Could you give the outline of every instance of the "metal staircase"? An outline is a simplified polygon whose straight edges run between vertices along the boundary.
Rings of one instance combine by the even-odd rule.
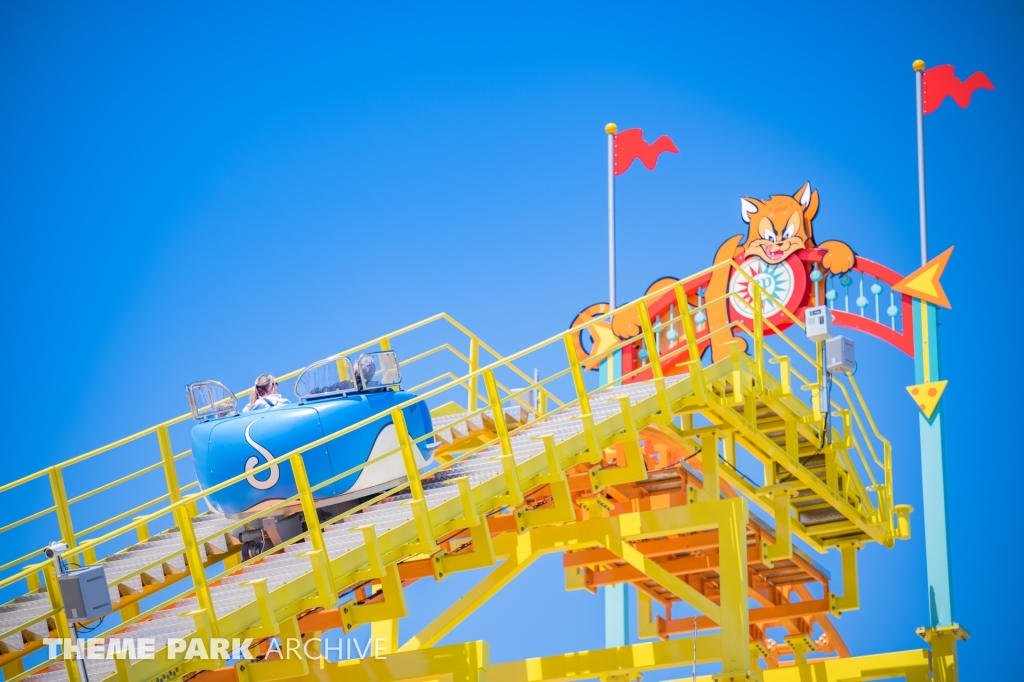
[[[392,413],[410,481],[321,524],[301,460],[303,452],[360,426],[355,425],[275,459],[292,467],[300,495],[280,504],[302,503],[309,531],[285,544],[237,566],[237,543],[228,531],[243,524],[216,514],[189,515],[199,495],[182,495],[175,483],[165,508],[77,548],[79,552],[141,527],[147,518],[172,512],[179,525],[104,559],[113,601],[131,603],[181,578],[192,579],[186,595],[142,613],[129,611],[103,635],[155,638],[158,652],[154,660],[86,660],[90,682],[109,678],[129,682],[173,678],[225,666],[224,660],[172,660],[164,648],[170,638],[251,637],[264,643],[270,635],[303,634],[393,620],[406,614],[402,583],[508,561],[510,543],[537,534],[536,551],[567,551],[567,586],[592,589],[597,585],[632,581],[647,597],[668,605],[681,599],[708,610],[700,628],[722,627],[725,666],[749,665],[747,627],[784,623],[795,636],[823,614],[857,607],[847,574],[843,597],[830,594],[828,573],[792,545],[791,534],[820,551],[840,545],[845,557],[864,541],[891,545],[896,537],[887,444],[880,477],[855,465],[851,451],[868,467],[852,425],[862,425],[856,403],[816,410],[815,400],[823,386],[820,362],[811,362],[818,379],[811,383],[793,371],[787,356],[775,356],[778,377],[766,370],[764,336],[754,333],[755,358],[738,352],[709,366],[691,360],[684,375],[664,376],[654,352],[646,369],[651,379],[626,376],[590,391],[568,335],[561,336],[422,393],[419,399],[432,399],[451,387],[469,388],[468,410],[436,417],[432,438],[441,466],[420,476],[412,463],[412,442],[398,407]],[[66,636],[67,624],[45,565],[43,582],[32,593],[0,606],[3,654],[24,650],[28,643],[49,635]],[[494,374],[529,353],[552,344],[564,347],[568,367],[520,391],[503,391]],[[706,548],[688,548],[693,514],[708,513],[721,530],[743,536],[741,556],[720,545],[715,565]],[[306,663],[266,660],[249,664],[248,680],[277,679],[304,674]],[[57,660],[11,676],[36,681],[78,679],[77,669]],[[559,382],[571,381],[574,397],[548,411],[545,404],[523,407],[522,395],[534,390],[555,401],[553,387]],[[764,465],[760,482],[741,474],[737,466],[737,446]],[[687,306],[679,316],[687,333],[680,343],[698,345]],[[800,590],[811,581],[824,585],[825,607]],[[753,617],[746,607],[748,589],[767,611]],[[794,385],[812,388],[810,407],[790,387]],[[669,616],[651,635],[666,637],[674,627]],[[747,511],[747,501],[769,512],[770,522]],[[656,462],[647,455],[657,441],[667,454]],[[205,568],[223,561],[225,572],[210,579]],[[649,530],[630,535],[619,525],[627,522]],[[803,611],[785,602],[792,592],[800,595]],[[654,541],[665,541],[678,551],[652,550]],[[604,554],[577,556],[574,550],[603,549]],[[602,547],[610,531],[623,539]],[[828,411],[838,415],[838,424],[825,421]],[[14,579],[33,580],[25,570]]]

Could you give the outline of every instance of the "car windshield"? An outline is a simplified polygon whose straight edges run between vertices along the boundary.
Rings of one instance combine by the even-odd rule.
[[[200,381],[187,385],[186,390],[189,400],[193,418],[201,422],[237,415],[237,400],[233,392],[221,383],[214,381]]]
[[[301,400],[313,400],[348,393],[357,390],[353,375],[351,362],[345,357],[337,357],[320,361],[309,366],[297,378],[294,389],[295,395]]]
[[[361,355],[356,362],[355,370],[358,378],[362,384],[363,389],[392,386],[400,384],[401,380],[401,373],[396,354],[392,350],[383,352],[371,353]]]

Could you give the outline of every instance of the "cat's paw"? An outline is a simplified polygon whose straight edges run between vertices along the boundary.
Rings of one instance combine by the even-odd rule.
[[[855,256],[851,248],[843,242],[835,241],[830,241],[822,244],[820,248],[826,249],[826,253],[822,259],[822,265],[824,269],[838,275],[845,273],[853,267],[855,260]]]

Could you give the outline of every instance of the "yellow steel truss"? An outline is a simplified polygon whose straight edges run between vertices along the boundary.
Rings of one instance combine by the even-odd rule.
[[[751,357],[735,346],[730,357],[705,366],[694,351],[680,373],[669,374],[666,363],[699,345],[702,334],[679,284],[678,317],[652,322],[644,300],[636,302],[649,362],[614,383],[647,387],[639,398],[602,399],[613,386],[588,387],[572,338],[578,328],[504,359],[448,316],[436,317],[351,350],[391,346],[395,338],[424,325],[446,320],[470,343],[467,356],[448,343],[412,356],[406,364],[447,349],[467,365],[463,374],[445,373],[421,385],[418,400],[441,401],[451,389],[466,392],[466,408],[445,402],[438,414],[453,415],[477,435],[444,446],[443,427],[420,439],[411,438],[400,406],[390,410],[409,482],[324,522],[317,516],[316,490],[362,470],[366,463],[314,485],[306,477],[303,453],[378,419],[377,414],[202,492],[178,484],[175,466],[187,453],[173,455],[167,428],[177,419],[2,487],[0,493],[49,475],[54,504],[0,530],[0,534],[43,515],[55,513],[65,540],[88,562],[99,547],[123,537],[149,538],[149,524],[171,513],[182,534],[191,593],[198,599],[191,639],[309,637],[332,627],[349,631],[365,623],[384,641],[387,658],[314,665],[303,656],[255,661],[181,660],[163,648],[152,660],[117,660],[118,682],[164,681],[192,674],[251,682],[344,675],[346,679],[427,679],[556,680],[627,675],[694,662],[721,662],[720,680],[855,680],[897,675],[919,681],[935,666],[937,675],[955,676],[955,635],[932,633],[936,664],[930,664],[927,650],[823,661],[806,658],[816,645],[804,631],[810,616],[778,609],[766,620],[797,623],[783,650],[795,656],[787,668],[765,649],[763,635],[751,620],[748,598],[776,589],[752,584],[751,561],[767,567],[797,559],[791,535],[822,552],[838,546],[843,556],[843,594],[828,594],[828,608],[834,615],[859,607],[855,550],[868,541],[888,547],[906,535],[908,509],[893,505],[890,445],[877,431],[852,377],[835,378],[845,400],[820,408],[826,379],[820,362],[781,332],[775,336],[793,355],[781,355],[764,339],[761,308],[765,295],[753,280],[755,329],[733,324],[753,340]],[[642,631],[663,641],[492,665],[485,642],[438,646],[438,641],[542,555],[595,549],[605,551],[603,562],[645,590]],[[299,493],[260,513],[293,507],[303,513],[308,531],[284,544],[306,542],[309,570],[274,591],[258,580],[246,584],[252,601],[228,613],[217,613],[210,586],[258,561],[200,552],[212,539],[197,534],[193,523],[200,498],[286,461],[292,468]],[[89,496],[68,499],[62,476],[68,467],[155,433],[162,461],[104,486],[108,490],[162,467],[168,492],[142,507],[122,512],[78,534],[73,529],[71,505]],[[397,623],[406,614],[405,581],[495,565],[485,578],[412,638],[400,645]],[[448,468],[494,446],[503,474],[474,484],[462,477],[456,496],[430,507],[412,448],[437,437]],[[371,525],[358,528],[363,543],[338,557],[328,555],[324,529],[404,490],[411,495],[412,520],[379,534]],[[650,543],[683,541],[698,534],[713,535],[715,585],[659,560]],[[693,606],[717,632],[679,640],[651,626],[649,597],[667,605],[679,600]],[[690,452],[700,477],[677,459],[670,466],[689,483],[684,498],[650,496],[643,487],[652,469],[654,441],[675,452]],[[570,417],[581,428],[560,440],[546,434],[541,454],[517,461],[513,439],[559,415]],[[48,589],[56,635],[68,628],[50,564],[33,564],[0,582],[0,588],[24,579],[31,589]],[[564,348],[566,367],[536,383],[514,364],[538,350]],[[140,613],[135,598],[120,603],[122,621],[107,634],[144,621],[182,597]],[[747,546],[751,525],[750,503],[770,514],[775,532],[770,541],[755,527],[755,547]],[[761,482],[752,481],[737,469],[738,446],[763,466]],[[0,656],[11,682],[44,670],[49,662],[18,673],[15,655]],[[567,587],[592,587],[589,567],[567,571]],[[533,416],[515,424],[506,420],[505,405],[518,403]],[[679,343],[662,351],[660,337],[673,324],[683,331]],[[525,381],[528,387],[511,391],[497,379],[498,371]],[[224,572],[211,578],[205,567],[223,560]],[[560,400],[557,386],[570,381],[571,396]],[[338,595],[354,591],[355,597],[337,606]],[[8,569],[27,561],[21,556],[0,567]],[[806,377],[793,368],[796,360],[806,363]],[[481,367],[481,349],[495,358]],[[138,575],[169,560],[161,556]],[[809,392],[808,405],[793,387]],[[67,667],[72,682],[78,682],[74,666]],[[129,520],[99,536],[96,531]]]

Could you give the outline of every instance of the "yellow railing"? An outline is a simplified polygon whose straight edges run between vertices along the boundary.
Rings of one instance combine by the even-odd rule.
[[[546,416],[578,408],[591,457],[601,457],[594,434],[591,398],[612,384],[625,383],[644,372],[651,371],[661,414],[671,415],[666,396],[662,359],[699,346],[692,314],[716,302],[690,308],[681,283],[676,286],[679,315],[653,325],[647,312],[647,303],[665,294],[660,292],[624,306],[503,359],[450,317],[443,314],[345,352],[352,353],[378,344],[387,349],[396,336],[439,319],[447,320],[470,339],[470,352],[467,357],[446,343],[410,357],[409,363],[449,349],[468,366],[462,377],[450,372],[422,384],[417,389],[444,382],[406,402],[341,429],[200,492],[185,493],[176,483],[174,461],[188,453],[170,454],[166,428],[188,416],[167,422],[118,443],[126,443],[143,435],[159,434],[163,461],[107,484],[106,489],[126,483],[142,473],[164,466],[169,492],[149,504],[167,504],[101,535],[76,544],[74,551],[87,556],[99,546],[135,531],[160,518],[171,514],[181,529],[192,585],[188,591],[112,627],[111,632],[143,619],[185,596],[194,595],[208,615],[215,635],[218,620],[208,586],[227,573],[238,571],[238,564],[218,576],[207,577],[198,549],[206,542],[278,510],[297,506],[304,514],[308,530],[284,544],[292,544],[308,537],[312,547],[311,564],[315,573],[329,572],[322,529],[400,491],[411,490],[422,548],[434,543],[425,507],[421,478],[451,467],[489,447],[499,446],[510,507],[519,503],[523,491],[519,489],[517,466],[511,454],[511,437],[529,425],[508,429],[503,416],[503,404],[514,401],[531,407],[523,397],[535,390],[555,405],[553,411],[536,410]],[[668,325],[679,324],[684,331],[681,342],[660,355],[650,351],[647,364],[589,390],[572,336],[634,305],[640,308],[644,343],[652,350],[656,348],[653,336]],[[498,431],[494,439],[456,457],[423,476],[416,470],[411,449],[433,441],[440,432],[451,427],[450,423],[417,439],[410,436],[401,410],[421,401],[440,400],[453,392],[466,395],[468,408],[455,423],[467,421],[489,411]],[[233,524],[209,537],[196,537],[191,518],[199,500],[285,462],[290,464],[298,492],[294,495]],[[391,417],[398,435],[399,447],[323,481],[311,483],[306,475],[303,454],[385,417]],[[409,480],[321,523],[316,510],[315,492],[354,474],[377,461],[401,452]],[[765,344],[762,324],[760,289],[753,281],[755,317],[754,331],[736,322],[730,328],[747,332],[754,340],[753,354],[757,361],[749,370],[762,391],[767,381],[766,352],[780,362],[780,382],[789,382],[789,372],[815,391],[822,389],[821,363],[812,359],[783,333],[777,334],[817,371],[818,381],[811,384],[790,367],[789,361]],[[560,354],[564,367],[535,382],[515,365],[533,354],[555,350]],[[30,566],[0,581],[0,589],[42,571],[47,584],[52,586],[53,570],[49,562]],[[111,445],[8,485],[6,489],[42,477],[52,470],[58,483],[63,468],[117,446]],[[68,500],[66,494],[42,513],[68,514],[68,537],[80,539],[87,531],[77,534],[70,530],[69,502],[87,498],[88,494]],[[705,392],[703,367],[698,352],[690,358],[690,374],[693,393]],[[67,636],[67,624],[59,603],[59,591],[51,590],[51,616],[56,619],[58,636]],[[527,387],[513,391],[503,388],[494,375],[501,370],[526,381]],[[118,522],[138,511],[138,507],[89,528],[89,533]],[[137,576],[182,553],[180,549],[134,572]],[[603,351],[598,360],[609,358],[613,352],[635,341],[629,340]],[[496,359],[486,366],[480,366],[479,353],[482,348]],[[880,485],[891,487],[891,474],[885,465],[885,478]],[[568,389],[569,397],[561,400],[556,393]],[[885,442],[885,464],[889,463],[888,446]],[[865,410],[866,420],[874,430],[874,423]],[[74,682],[76,673],[73,665],[68,670]],[[325,584],[332,585],[333,576],[327,575]],[[841,409],[852,412],[855,408],[853,404]],[[853,471],[852,462],[843,461]],[[240,566],[256,561],[256,556]],[[298,375],[296,371],[281,379]]]
[[[191,449],[175,454],[169,452],[168,428],[190,419],[191,414],[185,414],[1,486],[0,494],[16,490],[45,477],[50,481],[51,505],[0,527],[0,546],[7,547],[13,543],[5,542],[5,533],[52,515],[56,518],[60,539],[76,550],[74,554],[84,563],[95,563],[95,543],[85,550],[77,549],[84,538],[112,524],[140,513],[168,500],[175,500],[183,492],[193,489],[198,483],[193,482],[181,487],[169,486],[169,492],[139,504],[81,530],[76,530],[72,515],[72,506],[123,485],[129,484],[148,473],[163,469],[165,478],[178,479],[174,463],[191,456]],[[81,494],[71,497],[66,492],[65,473],[68,469],[125,446],[136,444],[155,435],[158,439],[159,461],[122,476]],[[442,313],[341,352],[337,356],[352,354],[375,347],[389,350],[395,340],[435,323],[444,322],[452,326],[471,347],[468,356],[448,342],[411,356],[402,362],[406,369],[419,361],[443,352],[449,353],[471,370],[479,367],[481,350],[500,360],[502,356],[449,315]],[[22,555],[0,564],[0,574],[37,558],[46,542],[40,542],[39,546]],[[514,375],[532,384],[532,379],[517,367],[509,365]],[[295,378],[303,370],[298,368],[277,378],[282,382]],[[426,381],[427,386],[455,374],[449,371]],[[253,391],[250,387],[236,393],[236,397],[243,398]],[[467,395],[472,396],[474,391],[467,380],[463,380]],[[532,410],[529,404],[517,396],[517,402]],[[508,395],[509,389],[503,384],[498,385]]]
[[[838,417],[850,417],[857,428],[857,433],[844,427],[846,445],[834,451],[839,465],[845,471],[858,474],[851,479],[852,493],[846,500],[858,507],[864,516],[889,525],[891,531],[893,514],[891,452],[890,444],[879,432],[851,373],[845,376],[854,388],[855,403],[840,376],[825,377],[820,345],[817,349],[818,359],[813,358],[762,313],[764,301],[769,300],[790,319],[793,328],[805,330],[804,323],[763,288],[745,271],[737,270],[749,283],[752,291],[754,320],[750,328],[743,321],[733,321],[715,334],[730,330],[743,333],[753,340],[753,370],[751,374],[758,386],[763,386],[769,364],[779,364],[780,370],[779,381],[788,386],[790,373],[812,394],[812,410],[818,417],[820,393],[824,391],[828,380],[840,388],[845,404],[830,399],[830,409]],[[650,370],[656,381],[661,373],[660,362],[651,362],[658,355],[651,350],[660,347],[654,337],[663,338],[662,331],[678,326],[685,328],[678,343],[660,351],[662,356],[680,354],[693,344],[686,333],[687,323],[692,327],[692,315],[719,303],[724,303],[736,294],[728,293],[717,299],[708,300],[699,306],[689,307],[682,289],[685,280],[677,285],[676,304],[682,312],[688,308],[690,312],[661,320],[653,326],[648,322],[639,338],[648,352],[648,365],[642,365],[641,369]],[[771,336],[779,340],[809,365],[816,379],[812,382],[793,367],[790,358],[778,352],[768,343],[764,331],[765,327],[775,333]],[[611,357],[611,353],[637,341],[631,338],[603,352],[599,357]],[[641,301],[627,306],[639,305],[642,322],[647,316],[646,306]],[[878,478],[865,453],[865,449],[880,470]],[[861,466],[856,468],[849,455],[850,451],[856,453]],[[654,299],[666,295],[663,290],[647,298]],[[866,476],[871,485],[865,488],[860,476]],[[882,449],[883,459],[878,458],[877,449]],[[870,433],[864,427],[865,420],[871,428]],[[709,330],[704,332],[704,338],[710,339]],[[635,370],[624,378],[640,373]],[[875,493],[873,504],[869,492]],[[772,363],[765,362],[768,355]]]

